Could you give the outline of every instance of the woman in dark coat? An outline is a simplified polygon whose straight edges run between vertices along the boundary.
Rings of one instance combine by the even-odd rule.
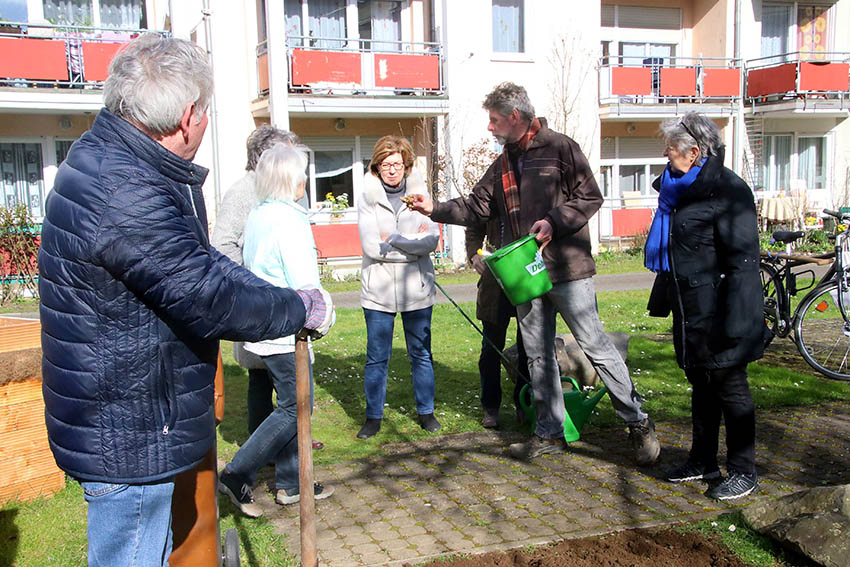
[[[762,356],[765,327],[762,310],[763,300],[759,274],[759,247],[756,211],[752,191],[741,178],[723,165],[724,149],[716,124],[695,112],[667,122],[660,127],[669,164],[654,186],[659,192],[659,206],[646,244],[645,265],[658,274],[649,302],[650,315],[667,316],[672,309],[676,358],[692,387],[693,440],[688,460],[665,476],[671,483],[698,480],[713,481],[705,495],[722,500],[745,497],[758,487],[754,463],[755,411],[747,380],[746,365]],[[721,416],[725,420],[727,444],[727,478],[722,478],[717,462],[718,439]]]

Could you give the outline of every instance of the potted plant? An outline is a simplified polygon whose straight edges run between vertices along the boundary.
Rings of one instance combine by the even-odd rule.
[[[329,205],[331,209],[331,220],[339,220],[343,218],[343,212],[349,208],[348,193],[342,193],[341,195],[337,196],[330,192],[325,195],[325,200]]]

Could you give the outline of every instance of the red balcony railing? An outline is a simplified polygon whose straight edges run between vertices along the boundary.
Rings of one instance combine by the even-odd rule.
[[[795,98],[816,95],[821,98],[829,98],[846,99],[850,90],[850,53],[826,52],[796,52],[750,60],[746,63],[747,73],[746,96],[754,102],[760,102],[759,99],[772,100],[779,98]]]
[[[603,57],[600,66],[600,104],[619,103],[650,104],[681,102],[695,103],[712,102],[725,102],[739,99],[741,95],[741,66],[738,60],[713,58],[655,57]]]
[[[442,51],[439,43],[425,42],[407,42],[380,40],[289,36],[287,53],[289,74],[288,88],[293,92],[309,94],[337,94],[352,95],[385,94],[442,95],[445,91],[442,69]],[[267,93],[269,86],[266,44],[259,44],[257,59],[260,95]],[[319,45],[335,45],[338,47],[323,47]]]
[[[150,30],[103,28],[76,26],[4,22],[0,30],[0,86],[23,87],[90,87],[100,85],[107,77],[109,64],[119,49],[133,38]],[[164,35],[168,32],[156,32]]]

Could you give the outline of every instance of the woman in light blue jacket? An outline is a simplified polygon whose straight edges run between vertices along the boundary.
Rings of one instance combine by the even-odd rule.
[[[308,158],[303,147],[277,145],[263,153],[257,165],[255,186],[260,203],[249,214],[245,229],[243,256],[245,267],[264,280],[277,286],[295,289],[320,288],[316,249],[306,210],[295,202],[304,195]],[[263,513],[253,501],[250,487],[255,483],[258,470],[271,460],[275,461],[275,501],[279,504],[291,504],[299,501],[295,376],[295,336],[291,335],[255,343],[245,343],[245,349],[260,356],[270,372],[277,396],[277,407],[257,428],[221,473],[219,487],[244,514],[255,517]],[[316,483],[314,489],[316,499],[328,498],[333,492],[333,488]]]

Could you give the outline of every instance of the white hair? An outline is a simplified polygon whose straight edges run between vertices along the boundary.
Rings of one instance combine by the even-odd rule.
[[[295,200],[298,188],[305,183],[307,178],[306,171],[308,160],[306,148],[302,146],[291,146],[278,144],[262,153],[255,170],[255,190],[260,202],[268,199]]]
[[[698,157],[703,158],[713,155],[717,155],[724,146],[717,125],[706,117],[696,112],[688,112],[683,117],[668,119],[660,125],[660,132],[667,146],[675,148],[677,152],[684,153],[694,146],[698,147],[699,153]]]
[[[210,102],[213,86],[212,72],[206,52],[199,46],[185,40],[146,33],[131,42],[114,57],[109,67],[109,74],[104,87],[104,104],[110,111],[138,125],[154,136],[166,135],[176,131],[187,105],[195,103],[194,115],[200,121]]]

